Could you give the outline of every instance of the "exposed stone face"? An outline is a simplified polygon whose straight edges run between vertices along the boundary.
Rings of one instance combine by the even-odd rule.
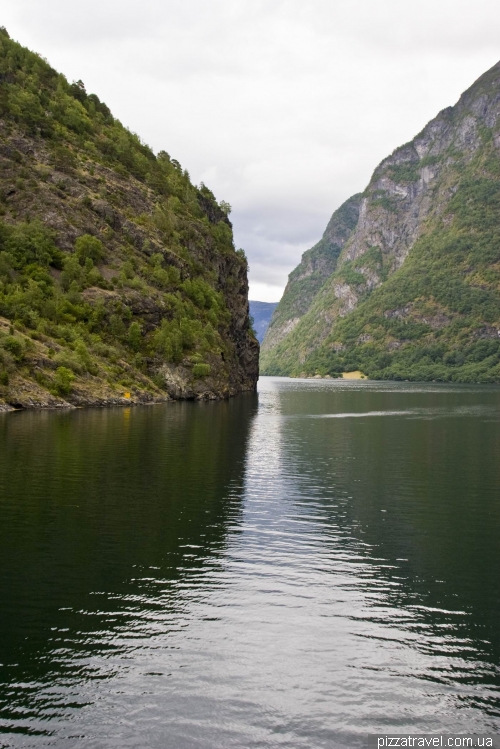
[[[293,331],[300,321],[301,317],[296,317],[285,321],[280,325],[275,325],[272,329],[268,329],[264,340],[266,347],[270,349],[277,345],[288,336],[287,335]]]
[[[338,310],[338,314],[341,318],[353,310],[356,306],[358,299],[356,294],[350,285],[343,283],[345,284],[335,284],[333,287],[336,298],[341,302]]]

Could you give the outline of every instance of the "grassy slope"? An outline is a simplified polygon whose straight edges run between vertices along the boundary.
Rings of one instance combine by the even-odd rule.
[[[0,400],[41,403],[64,398],[83,403],[122,397],[124,390],[132,391],[132,398],[147,400],[174,395],[227,394],[252,385],[258,348],[249,329],[247,299],[246,260],[242,251],[236,252],[224,204],[221,208],[208,188],[192,186],[187,172],[165,152],[156,155],[135,135],[126,130],[95,95],[87,95],[82,83],[70,84],[43,59],[9,39],[6,33],[0,31]]]
[[[434,190],[434,203],[422,231],[401,268],[391,273],[390,259],[373,246],[354,261],[344,261],[316,296],[308,313],[293,332],[263,360],[263,372],[270,374],[337,374],[343,371],[360,369],[373,378],[489,382],[500,382],[500,158],[493,131],[485,126],[480,128],[481,144],[472,157],[452,147],[438,157],[446,165]],[[339,302],[334,289],[340,284],[347,285],[358,302],[354,310],[339,317]],[[491,84],[497,85],[498,69],[487,74],[475,85],[474,97],[489,93]],[[424,165],[422,161],[398,169],[406,173],[397,175],[400,182],[417,180]],[[396,211],[383,196],[373,196],[373,180],[364,195],[379,202],[378,211]],[[377,288],[368,289],[365,280],[367,266],[381,282]],[[455,113],[457,127],[467,112]],[[454,196],[443,204],[444,194]]]

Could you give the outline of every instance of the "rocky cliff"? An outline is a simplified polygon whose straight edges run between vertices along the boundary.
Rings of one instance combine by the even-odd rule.
[[[256,388],[259,346],[251,330],[248,305],[247,263],[243,251],[235,251],[227,203],[218,204],[208,187],[194,187],[187,172],[164,151],[156,155],[140,139],[122,126],[95,94],[88,94],[82,81],[71,84],[40,57],[12,41],[5,30],[0,30],[0,407],[17,406],[31,407],[143,402],[180,398],[224,397]]]
[[[409,143],[399,147],[377,167],[364,194],[351,199],[356,209],[352,228],[328,274],[312,296],[299,293],[299,302],[294,297],[297,279],[310,266],[306,252],[300,266],[293,272],[263,345],[262,372],[272,374],[334,374],[347,370],[359,369],[376,378],[452,380],[461,381],[500,381],[500,62],[476,81],[455,106],[443,110]],[[291,307],[298,311],[294,318],[288,311]]]

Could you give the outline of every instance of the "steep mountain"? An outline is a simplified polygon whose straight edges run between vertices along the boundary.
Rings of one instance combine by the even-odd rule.
[[[276,309],[278,302],[272,303],[249,300],[250,315],[253,322],[253,328],[256,334],[257,340],[262,343],[275,309]]]
[[[373,378],[391,379],[500,382],[500,62],[468,88],[456,105],[443,110],[410,142],[397,149],[377,167],[360,200],[358,217],[332,271],[312,299],[304,295],[305,312],[284,336],[273,337],[273,331],[291,303],[292,280],[305,261],[291,274],[287,289],[277,309],[263,345],[261,372],[268,374],[331,374],[360,369]]]
[[[334,212],[320,241],[313,247],[304,253],[300,264],[291,273],[282,298],[271,320],[265,339],[263,350],[270,350],[278,345],[296,326],[309,309],[317,293],[335,270],[343,246],[357,224],[362,195],[358,194],[352,197]]]
[[[81,81],[71,84],[42,58],[11,40],[4,28],[0,32],[0,403],[30,407],[71,404],[96,404],[188,398],[223,397],[254,388],[258,374],[258,345],[249,325],[247,263],[243,250],[235,251],[227,203],[218,204],[207,186],[195,187],[178,162],[163,151],[156,155],[137,136],[126,129],[96,95],[87,93]]]

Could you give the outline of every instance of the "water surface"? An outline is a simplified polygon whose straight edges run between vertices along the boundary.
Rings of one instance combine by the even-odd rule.
[[[380,731],[500,733],[500,387],[293,380],[261,377],[258,395],[246,395],[221,403],[178,403],[127,409],[2,414],[0,422],[0,747],[139,747],[187,749],[193,747],[321,747],[361,745],[366,734]]]

